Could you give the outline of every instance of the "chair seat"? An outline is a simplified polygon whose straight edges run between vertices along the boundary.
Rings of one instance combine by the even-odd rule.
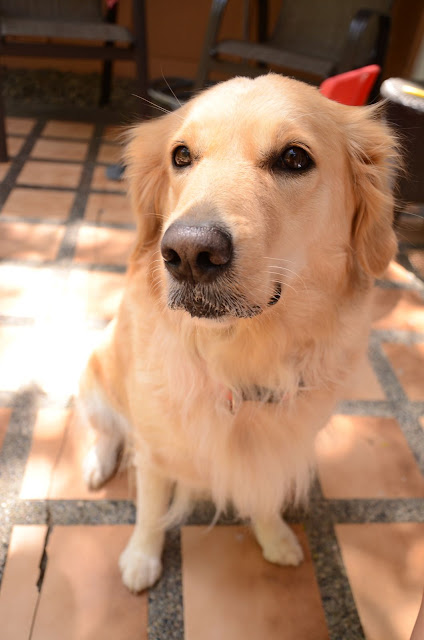
[[[0,34],[2,37],[7,36],[21,36],[76,39],[81,40],[93,40],[131,43],[133,39],[130,31],[124,27],[119,25],[108,23],[77,21],[40,20],[17,18],[6,18],[0,18]]]
[[[334,66],[334,61],[326,59],[313,57],[297,53],[279,50],[269,46],[247,42],[232,40],[225,40],[218,43],[213,50],[213,54],[226,54],[240,57],[247,60],[251,59],[257,61],[280,66],[323,77],[327,77],[331,73]]]

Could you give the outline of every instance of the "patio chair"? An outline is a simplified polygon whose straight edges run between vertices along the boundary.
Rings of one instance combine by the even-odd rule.
[[[133,0],[133,32],[116,23],[116,4],[110,3],[111,7],[104,13],[102,0],[0,0],[0,56],[17,56],[61,58],[99,59],[103,61],[100,98],[100,106],[105,104],[109,101],[112,73],[112,61],[117,60],[134,60],[136,64],[138,91],[141,96],[145,96],[147,92],[147,59],[145,25],[145,0]],[[7,161],[7,151],[4,118],[4,109],[1,103],[1,77],[0,79],[0,161]],[[143,101],[140,101],[140,111],[145,109]]]
[[[221,40],[218,35],[229,0],[212,0],[204,44],[195,81],[183,78],[156,79],[150,83],[148,93],[152,99],[169,108],[176,109],[195,92],[211,83],[210,74],[214,72],[231,76],[238,75],[256,76],[268,72],[269,68],[317,85],[328,77],[371,64],[383,65],[389,38],[391,19],[390,15],[392,0],[282,0],[275,27],[270,37],[267,33],[268,17],[268,0],[243,0],[243,40]],[[374,97],[378,96],[378,83],[374,83]]]
[[[286,74],[319,84],[328,77],[370,64],[377,64],[382,67],[389,38],[391,0],[292,0],[283,0],[273,33],[268,37],[267,30],[268,14],[266,1],[257,0],[256,43],[250,40],[251,29],[245,17],[244,40],[223,40],[219,38],[220,25],[229,0],[213,0],[203,51],[194,88],[199,89],[208,84],[210,73],[215,70],[226,74],[255,76],[261,74],[270,67],[278,67]],[[251,3],[246,0],[245,16]]]

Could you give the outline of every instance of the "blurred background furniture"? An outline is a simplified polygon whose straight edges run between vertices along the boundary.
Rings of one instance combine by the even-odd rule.
[[[0,0],[0,55],[15,56],[28,56],[54,58],[70,58],[99,59],[103,61],[99,102],[101,106],[108,102],[110,94],[112,74],[112,65],[114,60],[134,60],[136,64],[137,85],[140,96],[146,96],[148,79],[145,16],[145,0],[133,0],[133,31],[115,23],[116,19],[116,2],[109,1],[109,7],[105,13],[102,0]],[[7,151],[4,120],[4,109],[2,105],[0,76],[0,161],[7,161]],[[145,112],[145,102],[140,100],[140,111]]]
[[[372,63],[382,65],[387,47],[390,25],[391,0],[327,0],[320,2],[313,0],[283,0],[278,18],[272,33],[267,34],[267,2],[258,2],[256,32],[257,42],[253,42],[249,37],[251,33],[246,14],[245,40],[219,40],[219,29],[227,1],[213,0],[207,34],[195,88],[206,86],[211,70],[217,70],[234,75],[241,73],[252,76],[263,73],[263,65],[275,65],[282,68],[287,75],[310,77],[316,80],[317,84],[327,77]],[[222,56],[239,57],[239,61],[229,60]]]
[[[397,217],[402,213],[410,213],[415,216],[420,215],[424,220],[424,86],[412,81],[400,78],[390,78],[383,82],[381,88],[381,95],[386,101],[386,118],[398,134],[403,153],[404,171],[399,175],[397,187],[399,200],[397,210]]]
[[[361,106],[367,104],[371,92],[381,72],[381,68],[377,65],[369,65],[364,67],[333,76],[323,81],[320,86],[320,92],[325,96],[340,103],[352,106]]]
[[[383,66],[390,34],[392,0],[326,0],[319,2],[315,0],[283,0],[272,32],[268,34],[268,2],[264,0],[245,0],[243,23],[244,40],[220,39],[220,29],[229,0],[212,0],[206,35],[194,87],[182,79],[172,79],[169,83],[179,99],[192,90],[198,90],[210,84],[213,72],[221,77],[238,75],[257,76],[271,69],[317,85],[328,77],[371,64]],[[149,90],[150,96],[172,108],[177,108],[179,102],[162,81],[156,81]]]

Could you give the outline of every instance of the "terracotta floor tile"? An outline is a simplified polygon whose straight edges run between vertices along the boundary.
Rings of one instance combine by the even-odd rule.
[[[130,471],[131,480],[126,470],[120,471],[98,491],[89,491],[83,481],[82,469],[85,456],[93,440],[93,434],[72,414],[68,419],[61,451],[53,474],[49,498],[67,500],[94,500],[99,499],[126,500],[135,498],[135,482]]]
[[[58,121],[52,120],[47,123],[42,132],[42,135],[51,137],[77,139],[88,139],[92,136],[94,129],[94,125],[90,123],[81,123],[70,121]]]
[[[30,157],[49,160],[53,159],[75,161],[83,161],[86,156],[88,148],[88,143],[83,142],[51,140],[49,139],[39,139],[34,146]]]
[[[79,231],[78,240],[75,255],[75,261],[79,263],[110,264],[118,264],[125,265],[127,262],[135,242],[135,232],[131,230],[124,230],[110,229],[98,227],[81,227]]]
[[[394,260],[392,260],[382,278],[381,279],[402,284],[410,284],[415,279],[414,274],[409,271],[402,266]]]
[[[16,157],[21,150],[25,141],[25,139],[24,138],[8,136],[7,141],[7,149],[9,157]]]
[[[135,496],[133,483],[128,480],[127,472],[120,472],[103,487],[99,491],[91,492],[87,489],[83,481],[82,468],[83,460],[93,439],[92,433],[73,417],[69,411],[54,409],[42,409],[38,413],[34,431],[31,449],[25,471],[20,493],[20,499],[59,499],[64,500],[131,499]]]
[[[115,640],[119,639],[132,640],[147,640],[147,594],[133,595],[122,584],[118,566],[118,559],[132,531],[132,526],[55,526],[52,532],[47,547],[48,562],[31,640]]]
[[[77,188],[81,176],[82,168],[81,164],[59,163],[43,161],[32,161],[28,160],[25,164],[18,177],[17,182],[19,184],[36,185],[50,187],[58,187]]]
[[[0,264],[0,287],[1,313],[5,315],[46,318],[55,303],[55,298],[60,290],[60,284],[53,270],[46,268],[40,268],[14,265]]]
[[[118,163],[122,161],[123,149],[122,145],[103,143],[100,147],[97,157],[97,162],[112,164]]]
[[[106,175],[106,166],[97,166],[94,170],[92,179],[91,188],[104,191],[109,191],[126,192],[126,185],[124,181],[109,180]]]
[[[56,256],[65,230],[61,227],[42,224],[34,224],[15,222],[0,222],[0,257],[7,259],[42,260],[53,260]]]
[[[424,401],[424,343],[420,343],[412,345],[404,345],[400,344],[386,343],[383,348],[393,367],[397,377],[408,396],[411,401]]]
[[[374,523],[372,524],[336,524],[336,531],[355,600],[367,640],[409,640],[418,612],[424,584],[424,523]]]
[[[345,385],[345,391],[343,395],[343,400],[385,400],[385,394],[381,387],[377,377],[367,357],[365,357],[358,365],[349,377]]]
[[[35,123],[35,120],[30,118],[12,117],[6,117],[6,129],[8,134],[21,134],[25,135],[30,133]]]
[[[413,291],[403,291],[399,289],[384,289],[376,287],[374,291],[373,308],[373,327],[379,329],[397,329],[419,331],[424,331],[424,302],[418,293]]]
[[[31,449],[26,466],[20,492],[20,499],[45,499],[49,497],[53,474],[61,449],[69,413],[65,410],[51,409],[41,409],[38,413],[33,435]]]
[[[68,218],[72,204],[75,198],[75,193],[71,192],[64,192],[51,189],[29,189],[15,188],[10,195],[3,208],[3,214],[13,216],[32,218],[41,218],[47,220],[64,220]]]
[[[27,525],[25,526],[14,526],[12,533],[0,594],[0,618],[1,622],[0,635],[3,640],[29,640],[31,629],[39,594],[36,586],[40,572],[39,564],[43,553],[45,539],[47,532],[47,525]]]
[[[123,291],[125,279],[124,275],[112,273],[107,273],[88,271],[80,271],[75,269],[71,273],[69,279],[69,293],[70,299],[69,303],[74,305],[74,309],[80,312],[83,316],[88,318],[99,317],[109,320],[114,316],[119,306]]]
[[[0,451],[7,431],[11,413],[11,409],[10,408],[0,407]]]
[[[15,391],[33,380],[35,374],[36,368],[35,348],[33,339],[34,334],[31,328],[26,327],[0,326],[0,389],[3,391]]]
[[[260,548],[247,528],[236,526],[216,526],[210,532],[204,527],[188,526],[182,528],[182,545],[185,640],[261,640],[326,640],[328,635],[312,563],[305,536],[300,527],[293,527],[301,540],[307,559],[300,567],[280,567],[264,561]]]
[[[0,181],[3,181],[10,168],[11,164],[11,162],[3,162],[1,163],[0,164]]]
[[[317,436],[316,449],[319,477],[324,494],[328,498],[379,498],[424,497],[424,479],[408,446],[400,427],[394,419],[387,418],[337,415],[333,417],[329,425]]]
[[[135,224],[135,219],[129,200],[126,195],[112,194],[91,194],[88,199],[85,211],[84,219],[91,222]]]

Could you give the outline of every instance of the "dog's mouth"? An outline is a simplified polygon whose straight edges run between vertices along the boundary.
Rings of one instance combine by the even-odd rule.
[[[176,287],[171,287],[168,296],[168,305],[170,309],[187,311],[194,318],[200,318],[217,320],[228,318],[252,318],[259,315],[268,307],[277,304],[281,296],[282,290],[281,283],[275,283],[273,295],[265,306],[250,303],[244,294],[223,289],[212,285],[183,283]]]

